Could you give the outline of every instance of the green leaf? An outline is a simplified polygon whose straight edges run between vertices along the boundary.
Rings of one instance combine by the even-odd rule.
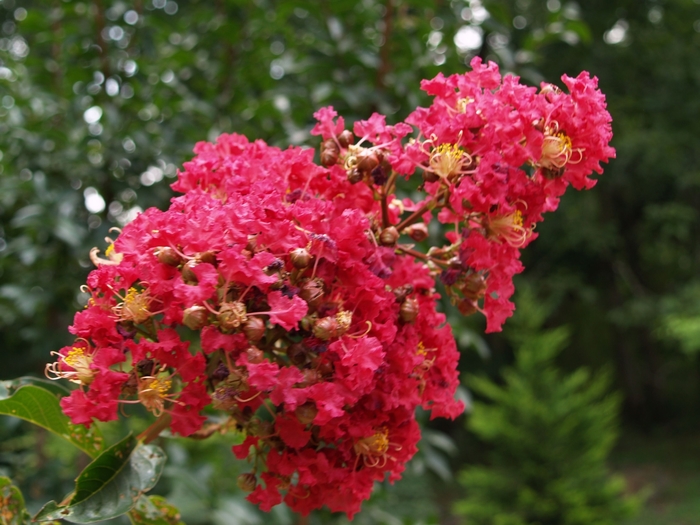
[[[103,439],[98,429],[94,426],[88,429],[81,425],[73,425],[61,409],[59,402],[60,397],[67,395],[69,391],[54,382],[30,377],[24,377],[9,381],[0,381],[0,414],[14,416],[28,421],[46,429],[65,439],[92,457],[98,456],[103,446]]]
[[[133,509],[129,512],[129,516],[133,525],[186,525],[180,519],[180,512],[164,498],[160,496],[142,496],[138,501]]]
[[[68,504],[64,506],[51,502],[44,506],[34,518],[35,522],[56,519],[63,519],[75,523],[91,523],[116,517],[126,513],[136,505],[143,494],[153,488],[161,475],[166,457],[161,448],[154,445],[139,445],[134,436],[130,435],[106,450],[89,464],[76,480],[76,489]]]
[[[30,523],[30,516],[26,510],[23,496],[17,487],[13,485],[10,479],[6,477],[0,477],[0,525],[24,525]]]

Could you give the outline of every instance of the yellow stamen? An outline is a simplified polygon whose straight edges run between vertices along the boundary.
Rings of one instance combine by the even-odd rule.
[[[464,160],[465,152],[456,144],[443,143],[431,151],[429,161],[429,169],[440,177],[445,179],[460,172]],[[468,154],[465,158],[470,158]]]
[[[48,379],[64,379],[78,384],[87,385],[91,384],[97,372],[90,367],[93,361],[93,356],[87,353],[85,348],[81,347],[74,347],[65,355],[61,355],[55,352],[52,353],[58,356],[59,360],[54,363],[47,364],[45,372]],[[63,367],[69,367],[73,370],[64,370]]]
[[[512,214],[502,215],[486,218],[485,228],[488,236],[498,238],[503,240],[510,245],[516,247],[520,247],[524,245],[527,240],[532,234],[532,229],[523,227],[523,219],[522,214],[518,209]]]
[[[139,389],[138,394],[139,400],[144,406],[148,410],[153,413],[156,417],[162,414],[165,402],[169,399],[168,393],[172,385],[171,381],[167,379],[162,379],[152,376],[145,376],[139,379]]]
[[[141,324],[150,318],[152,314],[149,310],[151,300],[147,291],[139,292],[135,287],[130,287],[122,303],[114,307],[113,312],[119,317],[121,321],[131,321],[137,324]]]
[[[357,454],[360,455],[372,457],[382,457],[389,450],[388,430],[385,428],[381,428],[371,436],[362,438],[355,443],[354,447]]]
[[[341,333],[345,333],[349,329],[352,322],[352,313],[348,311],[340,310],[336,315],[336,320],[338,324],[338,328]]]

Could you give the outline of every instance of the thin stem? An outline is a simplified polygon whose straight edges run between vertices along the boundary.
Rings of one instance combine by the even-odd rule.
[[[401,251],[404,253],[425,261],[430,261],[440,266],[445,267],[449,267],[449,265],[446,261],[435,258],[406,246],[398,245],[396,249]]]
[[[165,428],[168,427],[172,419],[170,413],[163,413],[156,421],[137,437],[137,439],[145,444],[149,443],[156,439]]]
[[[418,221],[425,212],[430,211],[437,208],[441,208],[445,206],[445,203],[440,202],[443,198],[447,196],[447,191],[445,187],[442,187],[438,192],[434,199],[429,200],[422,205],[419,209],[415,211],[408,217],[400,222],[396,227],[399,232],[414,223]]]

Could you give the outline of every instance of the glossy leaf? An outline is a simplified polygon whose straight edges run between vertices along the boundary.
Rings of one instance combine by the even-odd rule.
[[[137,502],[135,507],[129,512],[129,516],[133,525],[186,525],[180,519],[180,512],[164,498],[160,496],[142,496]]]
[[[13,485],[10,479],[6,477],[0,477],[0,525],[24,525],[30,523],[30,516],[26,510],[24,499],[21,493],[17,487]]]
[[[0,414],[14,416],[28,421],[46,429],[68,441],[93,458],[103,449],[103,439],[96,427],[88,429],[81,425],[73,425],[61,409],[59,402],[60,397],[66,395],[70,392],[54,382],[27,377],[14,380],[0,382]]]
[[[139,501],[143,494],[153,488],[161,475],[166,457],[162,449],[154,445],[141,445],[130,435],[108,449],[89,464],[76,480],[76,490],[67,505],[60,505],[55,502],[50,502],[34,517],[34,521],[42,521],[60,519],[75,523],[91,523],[116,517],[129,512]]]

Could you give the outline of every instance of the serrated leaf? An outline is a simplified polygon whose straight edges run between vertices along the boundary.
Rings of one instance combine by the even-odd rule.
[[[98,429],[94,426],[88,429],[81,425],[73,425],[60,407],[59,399],[70,392],[54,382],[30,377],[23,377],[9,381],[0,381],[0,414],[14,416],[28,421],[44,428],[68,441],[83,451],[91,457],[96,457],[103,447],[103,439]]]
[[[162,449],[154,445],[139,445],[135,438],[130,435],[106,450],[89,464],[76,480],[76,489],[69,503],[63,506],[50,501],[34,518],[35,521],[62,519],[75,523],[91,523],[116,517],[129,512],[137,503],[143,494],[153,488],[161,475],[166,457]]]
[[[26,510],[24,499],[19,489],[13,485],[10,479],[6,477],[0,477],[0,525],[25,525],[31,522],[30,516]]]
[[[164,498],[160,496],[142,496],[138,501],[136,505],[129,513],[132,524],[137,525],[186,525],[180,519],[180,512]]]

